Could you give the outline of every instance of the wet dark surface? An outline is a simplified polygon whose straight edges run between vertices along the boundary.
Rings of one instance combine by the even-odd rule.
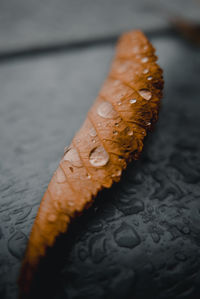
[[[132,163],[124,174],[121,182],[110,190],[101,193],[93,207],[75,223],[69,235],[64,238],[60,262],[61,266],[56,273],[54,290],[51,297],[55,299],[107,298],[162,299],[200,299],[200,130],[200,49],[187,43],[174,34],[156,36],[149,35],[157,50],[159,62],[164,70],[165,84],[165,94],[159,120],[155,130],[146,141],[144,153],[139,161]],[[13,299],[17,297],[17,287],[16,280],[30,230],[43,194],[64,150],[83,121],[88,110],[96,96],[107,73],[115,45],[111,42],[60,53],[51,53],[12,60],[1,61],[0,68],[0,190],[1,194],[0,211],[0,299]]]

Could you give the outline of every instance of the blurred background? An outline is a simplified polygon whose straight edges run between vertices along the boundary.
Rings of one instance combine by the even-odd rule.
[[[31,0],[10,1],[5,0],[1,0],[0,21],[0,48],[1,54],[31,49],[66,45],[73,42],[78,42],[88,40],[95,40],[101,38],[111,38],[126,30],[134,28],[138,28],[149,31],[159,31],[168,29],[171,25],[170,21],[174,20],[188,22],[195,26],[199,26],[199,0],[184,1],[184,0],[167,1],[159,0],[150,0],[134,1],[126,0],[122,1],[116,0],[103,1],[81,0],[72,1],[68,0],[60,0],[56,1],[50,0],[37,1]]]
[[[159,63],[164,70],[165,88],[160,118],[155,131],[147,142],[141,160],[132,164],[124,175],[122,182],[104,194],[100,201],[96,203],[70,237],[71,248],[63,252],[61,269],[58,271],[52,298],[85,299],[95,298],[174,299],[200,299],[200,291],[200,145],[200,0],[194,0],[158,0],[47,0],[0,0],[0,197],[0,299],[17,299],[17,277],[29,234],[42,196],[64,150],[83,121],[89,108],[92,104],[108,71],[108,67],[114,53],[114,47],[118,37],[125,31],[135,29],[143,30],[155,47],[159,58]]]

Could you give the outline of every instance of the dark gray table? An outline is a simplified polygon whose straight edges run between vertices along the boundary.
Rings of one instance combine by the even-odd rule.
[[[81,124],[105,77],[113,54],[115,39],[121,31],[136,27],[142,27],[156,47],[160,65],[164,68],[165,86],[165,94],[159,121],[153,134],[147,139],[145,149],[140,161],[132,163],[124,174],[122,181],[110,190],[102,193],[92,208],[75,225],[66,241],[71,243],[61,254],[61,266],[56,273],[55,286],[52,297],[58,299],[102,298],[195,299],[200,298],[200,118],[200,49],[188,44],[171,31],[166,20],[159,16],[159,10],[154,3],[149,12],[147,2],[133,3],[127,0],[127,5],[122,5],[122,1],[115,1],[116,8],[113,12],[114,1],[102,1],[102,5],[92,5],[92,1],[87,1],[82,9],[81,2],[60,1],[56,2],[22,1],[14,7],[14,1],[2,1],[0,37],[0,192],[0,299],[16,299],[17,289],[16,280],[30,230],[43,194],[64,150]],[[138,17],[132,20],[132,13]],[[14,17],[11,19],[10,7]]]

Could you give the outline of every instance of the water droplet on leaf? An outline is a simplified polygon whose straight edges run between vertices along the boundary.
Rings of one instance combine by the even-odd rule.
[[[130,132],[129,130],[127,134],[130,136],[134,135],[133,134],[133,131],[130,130]]]
[[[95,137],[97,134],[96,130],[92,127],[89,132],[90,136]]]
[[[137,46],[136,46],[132,48],[133,53],[135,53],[139,52],[139,49],[141,49]]]
[[[112,117],[116,115],[116,113],[113,108],[113,106],[108,102],[104,101],[98,106],[97,111],[98,115],[104,118],[114,118]]]
[[[141,60],[142,63],[144,63],[148,62],[149,58],[148,60],[148,57],[143,57]]]
[[[133,104],[137,102],[137,100],[135,99],[130,99],[129,103],[130,101],[130,104]]]
[[[143,72],[143,74],[146,74],[150,71],[148,69],[144,69]]]
[[[48,217],[48,221],[50,222],[54,222],[56,219],[56,215],[54,214],[50,214]]]
[[[56,179],[58,183],[62,183],[66,181],[66,177],[62,169],[59,167],[56,171]]]
[[[77,167],[81,167],[82,166],[82,162],[81,161],[78,153],[76,149],[72,148],[68,148],[67,152],[65,154],[63,159],[64,161],[68,161],[73,165]]]
[[[113,172],[112,177],[117,177],[121,176],[122,172],[122,170],[120,169],[116,169],[114,173]]]
[[[70,206],[74,206],[74,202],[71,200],[66,203]]]
[[[102,146],[100,146],[95,148],[90,152],[89,159],[90,163],[92,166],[99,167],[103,166],[107,164],[109,160],[109,156],[108,154]]]
[[[120,84],[120,80],[115,80],[113,84],[115,86],[119,85]]]
[[[145,100],[150,100],[152,96],[151,92],[147,89],[141,89],[140,88],[139,93]]]

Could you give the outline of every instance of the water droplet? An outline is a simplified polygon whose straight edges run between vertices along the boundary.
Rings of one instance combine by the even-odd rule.
[[[118,127],[119,127],[119,123],[115,123],[115,126]]]
[[[119,85],[120,84],[120,80],[115,80],[113,84],[115,86]]]
[[[125,195],[121,197],[117,204],[118,209],[124,213],[126,215],[138,214],[144,210],[144,205],[143,201],[142,201],[138,199],[133,198],[129,195],[127,196]]]
[[[116,171],[115,175],[117,176],[121,176],[122,172],[122,170],[120,169]]]
[[[149,79],[149,81],[153,79],[153,77],[152,76],[148,76],[147,79],[148,81]]]
[[[151,122],[146,122],[146,126],[151,126]]]
[[[86,250],[84,249],[80,249],[78,253],[79,258],[82,262],[83,261],[88,257],[88,254]]]
[[[149,58],[148,60],[148,57],[143,57],[141,60],[142,63],[144,63],[148,62]]]
[[[121,225],[114,233],[114,239],[118,246],[123,247],[129,248],[131,249],[139,245],[141,241],[139,236],[133,227],[124,222]]]
[[[91,141],[94,143],[97,141],[94,139]]]
[[[72,207],[73,205],[74,207],[74,202],[71,200],[70,199],[67,203],[68,205]]]
[[[90,152],[89,159],[89,160],[92,166],[99,167],[103,166],[107,164],[109,160],[109,156],[108,154],[102,146],[100,146],[95,148]]]
[[[187,260],[187,257],[183,254],[184,253],[178,252],[175,254],[175,258],[179,261],[183,261]]]
[[[77,167],[81,167],[82,166],[82,162],[81,161],[78,153],[76,149],[72,148],[68,148],[67,152],[65,154],[63,159],[64,161],[68,161],[73,165]]]
[[[118,102],[119,107],[122,103],[120,102]]]
[[[136,214],[143,211],[144,209],[144,205],[143,201],[137,199],[136,201],[135,199],[133,205],[131,209],[133,214]]]
[[[25,207],[12,211],[16,214],[17,214],[16,220],[15,224],[18,224],[23,223],[30,213],[32,209],[32,207],[30,206],[23,206]]]
[[[129,130],[127,134],[130,136],[133,136],[133,131],[131,130]]]
[[[56,179],[58,183],[62,183],[66,181],[66,177],[62,169],[59,167],[56,171]]]
[[[50,214],[48,217],[48,221],[51,222],[55,222],[56,220],[56,215],[54,214]]]
[[[89,174],[86,175],[87,179],[91,179],[91,175]]]
[[[113,118],[114,115],[115,117],[116,112],[114,111],[113,107],[109,102],[105,101],[104,101],[98,106],[97,111],[98,115],[104,118]]]
[[[144,69],[143,72],[143,74],[146,74],[150,71],[148,69]]]
[[[20,231],[18,231],[14,233],[8,241],[8,249],[11,254],[18,259],[21,259],[23,257],[24,253],[26,247],[27,239],[26,235]]]
[[[97,232],[98,232],[102,231],[103,227],[103,224],[102,223],[97,221],[93,221],[90,226],[89,230],[94,233]],[[96,212],[98,211],[98,207],[94,207],[94,211]]]
[[[137,46],[136,46],[132,48],[133,53],[134,53],[138,52],[140,48]]]
[[[117,177],[121,176],[122,172],[122,170],[120,169],[116,169],[114,173],[113,172],[112,177]]]
[[[121,65],[118,69],[118,72],[121,73],[125,72],[127,69],[129,65],[128,61],[127,63],[126,61],[125,63]]]
[[[130,99],[129,103],[130,101],[130,104],[133,104],[137,102],[137,100],[135,99]]]
[[[92,127],[89,132],[90,136],[95,137],[97,134],[96,130]]]
[[[160,235],[156,232],[152,232],[151,235],[152,238],[155,243],[158,243],[160,240]]]
[[[185,226],[181,228],[181,232],[185,234],[189,234],[190,232],[190,228],[187,226]]]
[[[104,234],[100,234],[91,238],[89,242],[89,249],[91,258],[94,263],[99,263],[105,258],[106,254],[106,240],[104,238]]]
[[[151,92],[147,89],[141,89],[140,88],[139,93],[144,99],[148,101],[149,100],[150,100],[152,96]]]
[[[118,135],[118,131],[114,130],[113,133],[114,135]]]
[[[165,213],[166,211],[167,206],[164,204],[160,206],[159,205],[158,211],[161,213]]]

